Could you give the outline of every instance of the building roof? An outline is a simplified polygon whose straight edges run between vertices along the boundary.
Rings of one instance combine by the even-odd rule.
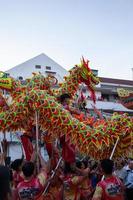
[[[59,82],[61,82],[63,81],[63,77],[68,73],[66,69],[65,69],[60,65],[57,63],[52,59],[43,53],[41,54],[18,65],[12,68],[5,72],[8,73],[15,78],[22,77],[23,77],[23,79],[29,78],[31,77],[33,72],[40,72],[45,75],[49,74],[47,73],[52,73],[57,78]],[[36,68],[37,64],[39,66],[41,66],[41,68]],[[49,67],[52,69],[47,69]]]
[[[123,106],[122,104],[115,102],[108,102],[100,101],[96,101],[96,105],[97,109],[104,110],[110,110],[114,112],[117,111],[129,112],[130,114],[130,112],[133,113],[133,110],[128,109]],[[92,101],[88,100],[90,101],[87,101],[87,108],[89,109],[93,109],[92,103],[93,105]]]
[[[111,78],[99,77],[101,82],[106,83],[118,84],[123,85],[128,85],[133,86],[133,81],[131,80],[115,79]]]

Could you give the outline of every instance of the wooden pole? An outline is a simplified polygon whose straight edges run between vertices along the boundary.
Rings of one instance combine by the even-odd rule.
[[[5,165],[4,153],[2,144],[1,137],[0,138],[0,153],[2,156],[2,161],[1,159],[2,163],[1,164]]]
[[[0,139],[0,150],[3,155],[4,151],[3,153],[2,141]]]
[[[49,180],[42,195],[45,195],[47,192],[49,188],[51,182],[50,182],[52,178],[55,176],[56,172],[58,169],[62,160],[62,157],[61,157],[58,162],[50,178],[50,181]]]
[[[110,158],[111,160],[113,156],[116,148],[119,141],[119,136],[116,141],[115,145],[111,153]]]
[[[37,155],[36,160],[37,158],[36,162],[37,160],[37,173],[39,173],[39,133],[38,120],[38,113],[36,110],[35,114],[36,124],[36,151]]]
[[[119,141],[119,137],[118,137],[112,151],[109,159],[112,159],[116,148]],[[103,181],[104,180],[104,176],[103,175],[101,180]]]

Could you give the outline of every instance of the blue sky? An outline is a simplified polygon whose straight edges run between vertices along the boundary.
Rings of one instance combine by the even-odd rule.
[[[75,64],[78,64],[82,55],[90,60],[91,67],[99,70],[99,75],[107,77],[126,79],[132,79],[132,73],[131,68],[133,68],[133,0],[0,0],[0,70],[6,70],[31,58],[41,53],[45,53],[67,69],[68,69]]]

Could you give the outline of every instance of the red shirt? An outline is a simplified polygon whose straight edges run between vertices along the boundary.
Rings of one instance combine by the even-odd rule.
[[[42,190],[43,191],[47,176],[45,172],[44,171],[42,172],[36,177],[34,177],[30,180],[25,180],[18,184],[17,188],[17,192],[20,199],[21,200],[33,199],[40,194],[41,194]]]
[[[123,185],[120,179],[114,176],[110,176],[112,177],[109,177],[104,180],[99,182],[96,188],[96,191],[95,192],[92,200],[124,200],[124,194],[123,196],[124,191],[122,190],[124,190]]]

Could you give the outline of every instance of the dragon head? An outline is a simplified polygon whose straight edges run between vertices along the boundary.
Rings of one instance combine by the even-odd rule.
[[[24,88],[20,81],[13,79],[15,78],[10,77],[9,78],[5,72],[0,72],[0,89],[4,90],[9,91],[12,97],[13,98],[14,98],[20,95],[22,91]]]
[[[96,101],[95,91],[95,87],[98,83],[99,85],[99,78],[95,76],[89,66],[89,61],[87,60],[86,62],[85,60],[82,56],[81,63],[79,66],[80,68],[80,81],[86,84],[86,85],[90,91],[91,93],[91,97],[94,102]]]
[[[8,75],[4,72],[0,71],[0,89],[1,89],[5,90],[3,89],[7,90],[11,90],[12,88],[12,78],[6,76]]]

